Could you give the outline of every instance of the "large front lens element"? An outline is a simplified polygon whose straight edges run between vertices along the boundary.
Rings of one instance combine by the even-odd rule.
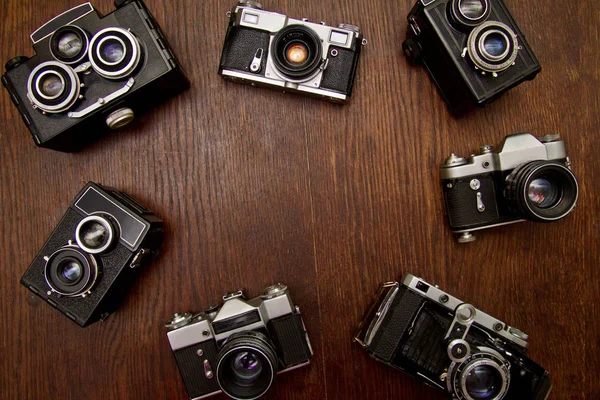
[[[87,53],[88,47],[88,37],[86,32],[80,27],[73,25],[66,25],[55,31],[52,36],[49,43],[52,56],[59,61],[68,64],[73,64],[81,61]]]
[[[289,25],[279,31],[273,40],[271,47],[271,52],[273,56],[274,65],[277,71],[292,81],[301,81],[311,78],[318,69],[322,60],[322,47],[320,37],[311,29],[302,25]]]
[[[102,30],[96,33],[91,40],[88,53],[89,59],[93,69],[100,75],[108,79],[119,79],[124,78],[132,74],[139,64],[141,56],[141,48],[139,42],[132,33],[127,30],[116,27],[111,27]]]
[[[487,10],[487,5],[486,1],[482,0],[460,0],[458,6],[461,14],[465,17],[469,19],[475,20],[481,18]]]
[[[483,39],[483,48],[487,54],[493,57],[499,57],[503,55],[507,51],[509,44],[506,36],[498,32],[492,32]]]
[[[80,89],[80,81],[78,76],[72,68],[61,62],[53,61],[49,61],[40,64],[30,73],[27,84],[28,97],[32,102],[34,107],[48,113],[58,113],[63,112],[72,107],[79,97]]]
[[[115,236],[114,228],[107,218],[97,215],[93,215],[83,219],[76,228],[75,237],[78,244],[82,249],[90,253],[95,254],[106,251],[112,243]]]
[[[562,218],[572,211],[578,198],[578,186],[575,176],[563,163],[552,161],[534,161],[517,166],[506,179],[504,195],[511,210],[518,216],[535,221],[553,221]]]
[[[86,294],[92,287],[96,281],[98,274],[98,266],[95,259],[81,250],[80,248],[74,245],[68,245],[59,249],[48,258],[44,270],[44,275],[46,282],[52,291],[65,296],[77,296]]]
[[[494,77],[497,73],[505,70],[512,66],[517,58],[519,47],[516,33],[507,25],[498,21],[487,21],[473,29],[469,35],[467,42],[468,55],[474,65],[482,71],[492,73]]]
[[[265,335],[253,330],[234,334],[229,337],[221,349],[218,356],[217,373],[218,382],[223,392],[234,399],[245,400],[257,399],[266,393],[273,381],[277,370],[277,357],[273,345]]]
[[[474,399],[494,399],[501,392],[503,384],[503,378],[498,369],[495,368],[488,365],[479,365],[470,370],[466,376],[465,387],[468,394],[470,396]]]

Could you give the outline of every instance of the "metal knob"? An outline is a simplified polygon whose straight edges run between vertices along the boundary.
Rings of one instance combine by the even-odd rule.
[[[106,117],[106,122],[107,126],[111,129],[118,129],[123,127],[127,125],[134,120],[134,112],[129,108],[121,108],[114,111]]]
[[[538,138],[538,140],[542,143],[548,143],[558,141],[560,140],[560,135],[558,134],[551,134]]]
[[[459,243],[467,243],[472,242],[476,240],[476,237],[469,232],[463,232],[457,239]]]
[[[279,283],[276,284],[268,287],[264,290],[262,297],[261,295],[261,297],[265,299],[272,298],[285,294],[287,290],[287,286],[283,284]]]
[[[493,147],[490,145],[482,145],[484,146],[480,146],[480,153],[483,154],[491,153],[493,151]]]
[[[186,325],[190,322],[192,318],[192,314],[187,312],[183,313],[175,313],[171,318],[165,325],[169,330],[172,330],[177,329]]]
[[[241,6],[245,6],[251,8],[259,9],[262,10],[263,8],[262,4],[257,1],[253,0],[239,0],[238,3]]]
[[[355,32],[360,33],[360,29],[358,26],[351,24],[346,23],[342,23],[337,26],[341,29],[344,29],[351,30]]]
[[[445,166],[456,166],[463,165],[467,163],[466,159],[453,153],[444,161]]]

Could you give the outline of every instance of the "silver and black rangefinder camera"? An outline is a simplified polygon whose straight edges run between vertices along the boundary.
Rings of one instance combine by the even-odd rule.
[[[14,57],[6,63],[6,72],[2,77],[2,82],[38,146],[61,151],[76,151],[109,131],[123,127],[132,121],[135,115],[143,113],[187,88],[189,83],[166,38],[156,21],[142,0],[114,0],[115,10],[103,16],[88,2],[66,11],[52,19],[32,33],[30,37],[36,54],[30,58],[22,56]]]
[[[292,19],[285,15],[263,10],[258,2],[250,0],[240,0],[230,13],[230,21],[224,44],[220,63],[219,74],[224,78],[232,81],[310,95],[338,103],[347,103],[351,95],[361,48],[366,42],[357,26],[342,23],[337,27],[328,26],[323,23],[313,23],[306,20]]]
[[[246,400],[256,399],[265,394],[273,383],[276,374],[289,371],[309,364],[313,353],[299,309],[292,301],[285,285],[277,284],[265,289],[264,294],[251,300],[245,300],[241,291],[226,294],[223,298],[224,304],[220,307],[214,306],[196,315],[188,313],[176,313],[166,326],[169,330],[167,336],[189,395],[190,399],[200,399],[223,392],[233,399]]]
[[[546,222],[555,221],[564,217],[572,211],[578,198],[578,185],[565,149],[565,145],[558,135],[548,135],[538,139],[527,133],[507,136],[500,152],[494,152],[490,145],[480,146],[480,154],[464,158],[451,153],[442,166],[440,171],[446,211],[451,229],[460,236],[458,240],[463,243],[475,240],[472,231],[528,220]]]
[[[360,324],[354,339],[375,359],[405,372],[446,393],[451,399],[468,400],[486,399],[491,400],[544,400],[552,389],[549,373],[526,356],[528,335],[515,329],[415,276],[408,274],[403,279],[402,283],[390,282],[381,285],[371,307]]]
[[[81,326],[86,326],[99,320],[104,320],[118,306],[133,284],[140,271],[158,252],[163,240],[163,222],[156,215],[130,196],[115,189],[88,182],[74,199],[69,208],[22,278],[20,283]]]

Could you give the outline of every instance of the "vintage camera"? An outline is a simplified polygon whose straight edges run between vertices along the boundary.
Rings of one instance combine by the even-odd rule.
[[[551,222],[563,218],[573,210],[578,198],[578,185],[575,177],[571,171],[571,164],[566,152],[564,143],[557,134],[544,136],[538,139],[527,133],[508,136],[505,140],[501,151],[495,153],[490,145],[481,146],[479,155],[472,155],[467,159],[451,153],[442,166],[440,171],[446,211],[450,226],[454,233],[460,234],[458,241],[464,243],[475,240],[472,231],[528,220],[544,222]]]
[[[220,62],[219,74],[225,79],[257,86],[261,86],[318,97],[337,103],[347,103],[351,95],[361,48],[366,42],[357,26],[341,23],[337,28],[328,26],[323,23],[311,23],[305,19],[299,20],[280,14],[263,10],[258,2],[250,0],[240,0],[230,13],[230,21]]]
[[[410,63],[421,63],[426,67],[452,112],[459,114],[475,106],[482,107],[496,99],[510,89],[526,80],[531,80],[542,70],[539,63],[526,41],[524,36],[502,0],[419,0],[408,15],[409,28],[406,40],[403,44],[403,49]]]
[[[36,55],[30,58],[19,56],[8,61],[2,81],[38,146],[63,151],[75,151],[112,129],[120,128],[131,122],[136,114],[146,111],[188,87],[189,83],[158,25],[142,1],[115,0],[116,10],[103,17],[88,3],[72,8],[51,20],[30,35]]]
[[[354,340],[363,346],[370,355],[377,360],[403,371],[448,394],[451,399],[468,400],[488,399],[493,400],[544,400],[551,390],[551,381],[548,372],[527,357],[528,336],[517,329],[511,327],[415,276],[408,274],[403,279],[402,283],[392,282],[382,284],[371,307],[360,324]]]
[[[224,302],[221,308],[213,306],[194,316],[189,313],[176,313],[166,326],[169,330],[167,336],[190,398],[197,399],[203,398],[222,392],[234,399],[245,400],[255,399],[265,394],[273,383],[276,374],[286,372],[309,364],[313,353],[299,309],[292,302],[285,285],[277,284],[265,289],[264,294],[251,300],[245,300],[241,291],[226,294],[223,298]]]
[[[155,214],[126,194],[115,189],[89,182],[75,198],[67,211],[22,278],[21,283],[82,327],[97,321],[106,319],[122,300],[132,285],[142,266],[147,264],[157,254],[163,239],[163,223]]]

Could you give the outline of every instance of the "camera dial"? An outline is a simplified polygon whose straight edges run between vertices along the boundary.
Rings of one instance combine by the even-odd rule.
[[[75,234],[76,241],[80,248],[91,254],[98,254],[104,252],[110,248],[114,241],[117,235],[112,223],[105,216],[96,215],[92,215],[81,220],[76,229]]]
[[[283,295],[287,290],[287,286],[283,284],[279,283],[275,284],[266,288],[265,289],[261,298],[266,299],[274,298]]]
[[[251,8],[262,10],[263,8],[262,4],[257,1],[253,0],[239,0],[238,3],[238,5]]]
[[[165,325],[169,330],[174,330],[182,327],[186,325],[191,321],[193,317],[191,313],[187,312],[183,313],[175,313],[171,318]]]

